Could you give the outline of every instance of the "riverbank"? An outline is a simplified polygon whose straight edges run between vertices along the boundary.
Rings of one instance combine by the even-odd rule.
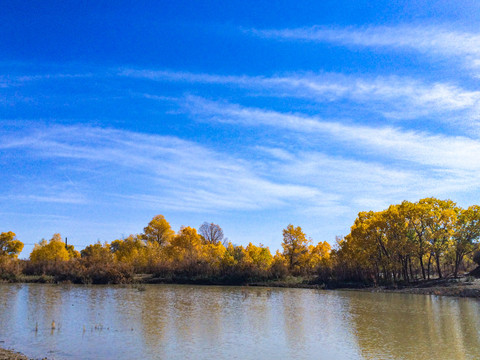
[[[406,286],[390,287],[382,287],[369,290],[371,291],[400,293],[415,294],[430,295],[459,297],[478,298],[480,299],[480,279],[476,279],[471,277],[462,277],[464,278],[452,279],[437,279],[428,281],[424,281]]]
[[[476,298],[480,299],[480,280],[470,276],[466,276],[455,279],[453,278],[442,279],[424,280],[418,281],[414,283],[385,286],[369,286],[364,284],[346,283],[316,284],[311,284],[299,281],[292,280],[286,281],[275,281],[261,282],[249,284],[249,286],[283,287],[292,288],[305,288],[330,290],[351,291],[376,292],[382,293],[399,293],[443,296]]]
[[[1,348],[0,349],[0,360],[29,360],[29,358],[22,354],[9,350]]]
[[[160,283],[176,283],[198,285],[228,285],[233,286],[237,285],[246,286],[293,288],[301,288],[331,290],[354,291],[377,292],[402,293],[457,297],[480,298],[480,279],[470,276],[464,276],[457,279],[453,278],[426,280],[421,280],[411,283],[386,286],[371,286],[367,284],[357,283],[342,283],[338,282],[324,283],[317,283],[314,278],[296,277],[290,276],[281,280],[272,280],[255,282],[251,282],[243,284],[230,284],[200,281],[192,279],[188,280],[171,282],[164,279],[151,277],[146,274],[135,279],[139,283],[147,283],[151,284]]]
[[[272,280],[252,282],[230,282],[223,279],[185,278],[161,278],[148,274],[136,274],[126,286],[140,286],[144,284],[166,284],[240,286],[268,287],[291,288],[300,288],[334,290],[351,291],[382,292],[416,294],[459,297],[480,298],[480,280],[471,276],[466,276],[455,279],[451,278],[444,279],[422,280],[413,283],[384,286],[372,286],[367,284],[357,283],[344,283],[340,282],[318,283],[314,278],[289,276],[281,280]],[[67,282],[57,282],[53,276],[41,275],[43,276],[23,276],[11,282],[24,283],[69,283]]]

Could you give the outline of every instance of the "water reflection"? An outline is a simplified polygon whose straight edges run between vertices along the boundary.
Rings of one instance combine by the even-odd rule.
[[[215,287],[154,285],[139,289],[135,287],[107,286],[16,285],[0,283],[0,340],[4,346],[12,347],[33,357],[47,356],[62,359],[92,358],[99,359],[130,359],[134,358],[155,359],[263,359],[280,358],[317,359],[475,359],[480,350],[480,304],[476,300],[441,298],[428,296],[350,292],[330,292],[301,289],[279,289],[236,287]],[[56,324],[55,330],[51,328],[52,319]]]
[[[380,358],[387,359],[407,358],[412,359],[476,359],[480,350],[478,302],[474,300],[445,298],[430,296],[398,294],[378,294],[361,293],[351,297],[349,310],[352,315],[352,326],[356,334],[363,358],[374,359]]]

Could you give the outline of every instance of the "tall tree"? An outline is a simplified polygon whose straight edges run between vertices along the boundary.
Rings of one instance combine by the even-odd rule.
[[[65,244],[62,239],[60,234],[56,233],[49,242],[43,239],[40,243],[36,244],[30,255],[30,259],[32,262],[47,261],[66,261],[74,257],[78,257],[81,255],[71,247],[71,251],[67,249]]]
[[[24,244],[20,241],[16,239],[16,234],[11,231],[7,232],[2,232],[0,235],[0,257],[7,257],[16,258],[23,248]]]
[[[298,265],[300,257],[304,254],[308,252],[307,244],[308,245],[310,241],[307,239],[300,226],[295,227],[291,224],[289,224],[286,229],[283,230],[283,239],[282,246],[284,250],[284,255],[289,265],[290,270],[293,270]]]
[[[123,262],[133,264],[142,264],[146,263],[145,254],[145,250],[147,246],[142,239],[142,236],[137,234],[130,234],[127,238],[114,240],[110,245],[110,250],[113,254],[116,261]]]
[[[408,266],[411,260],[411,255],[414,249],[413,237],[413,233],[411,229],[409,229],[405,216],[405,204],[392,205],[387,209],[381,212],[381,231],[383,232],[390,255],[391,269],[395,281],[397,274],[402,276],[404,280],[409,281]]]
[[[415,254],[419,261],[423,279],[427,278],[424,261],[424,256],[430,252],[430,241],[429,243],[430,235],[429,229],[430,213],[430,208],[428,204],[417,202],[419,203],[412,203],[405,200],[402,205],[409,229],[412,231],[413,235],[412,239],[414,243]]]
[[[110,244],[106,243],[102,245],[99,240],[97,243],[86,246],[85,249],[81,250],[81,257],[86,259],[91,262],[98,262],[98,263],[102,262],[107,263],[112,261],[113,257],[110,247]]]
[[[202,241],[195,228],[182,226],[177,235],[173,237],[171,242],[167,249],[167,253],[169,254],[170,258],[179,261],[189,260],[192,261],[197,259],[201,253]]]
[[[167,245],[173,238],[175,234],[170,225],[163,215],[156,215],[149,223],[144,229],[143,239],[149,242],[156,242],[160,245]]]
[[[221,243],[223,243],[224,239],[224,235],[223,231],[219,225],[212,223],[205,222],[200,226],[199,230],[199,234],[202,236],[206,243],[214,244],[215,245]]]
[[[430,247],[436,263],[438,276],[442,278],[442,274],[440,260],[450,245],[459,209],[453,201],[449,200],[441,200],[434,198],[427,198],[419,200],[418,204],[425,204],[428,210],[428,225],[430,236]]]
[[[455,259],[454,276],[457,277],[459,267],[465,255],[469,254],[474,250],[474,246],[480,237],[480,206],[474,205],[466,209],[460,211],[457,220],[453,237],[453,245],[455,252]]]

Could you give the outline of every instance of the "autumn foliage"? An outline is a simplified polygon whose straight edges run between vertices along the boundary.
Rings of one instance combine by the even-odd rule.
[[[159,281],[210,283],[242,283],[272,279],[281,279],[289,274],[314,276],[320,266],[329,266],[330,246],[325,242],[314,245],[306,239],[300,227],[288,226],[284,233],[284,252],[276,252],[273,256],[268,247],[251,243],[246,246],[232,244],[225,239],[223,232],[219,225],[205,222],[200,228],[200,232],[190,226],[184,226],[176,233],[171,229],[170,225],[162,215],[156,215],[144,229],[144,233],[131,235],[122,239],[117,239],[109,243],[97,243],[86,246],[80,253],[70,245],[66,245],[60,234],[54,234],[49,241],[43,240],[36,244],[22,271],[28,275],[52,275],[56,281],[69,281],[79,283],[119,283],[132,281],[134,274],[150,274]],[[17,242],[8,246],[21,249]]]
[[[471,267],[472,261],[471,256],[477,246],[480,235],[480,206],[474,205],[464,210],[450,200],[441,200],[434,198],[426,198],[414,203],[406,201],[379,212],[360,212],[352,227],[350,233],[337,241],[337,249],[332,252],[334,275],[341,280],[358,280],[377,283],[388,283],[401,281],[408,282],[420,279],[440,278],[450,275],[457,277],[459,271]]]
[[[348,235],[338,238],[333,250],[327,241],[315,243],[303,232],[301,227],[290,224],[283,231],[282,251],[271,253],[270,249],[261,244],[235,245],[226,239],[220,226],[206,222],[200,226],[199,231],[192,227],[184,226],[176,233],[162,215],[155,216],[146,226],[143,233],[133,235],[107,243],[98,242],[87,246],[79,253],[72,245],[66,245],[60,234],[54,234],[49,241],[43,240],[36,244],[28,261],[20,261],[15,258],[24,246],[12,232],[0,234],[0,274],[7,280],[19,274],[53,276],[56,281],[69,281],[79,283],[120,283],[131,282],[137,274],[150,274],[150,279],[161,282],[183,282],[236,284],[283,279],[290,275],[306,279],[311,282],[332,284],[352,281],[372,284],[408,282],[435,277],[456,276],[461,272],[473,267],[472,259],[480,236],[480,207],[475,205],[463,210],[450,200],[427,198],[414,203],[406,201],[379,212],[370,211],[359,213]]]

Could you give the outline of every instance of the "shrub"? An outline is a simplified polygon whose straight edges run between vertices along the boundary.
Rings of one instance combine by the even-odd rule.
[[[28,261],[24,271],[26,275],[32,275],[53,276],[55,282],[70,282],[80,284],[122,284],[132,282],[134,275],[133,266],[128,264],[120,263],[106,263],[92,262],[87,259],[75,259],[68,261],[44,261],[36,262]]]
[[[23,261],[7,257],[0,257],[0,280],[11,282],[16,282],[21,275],[24,267],[24,263]]]

